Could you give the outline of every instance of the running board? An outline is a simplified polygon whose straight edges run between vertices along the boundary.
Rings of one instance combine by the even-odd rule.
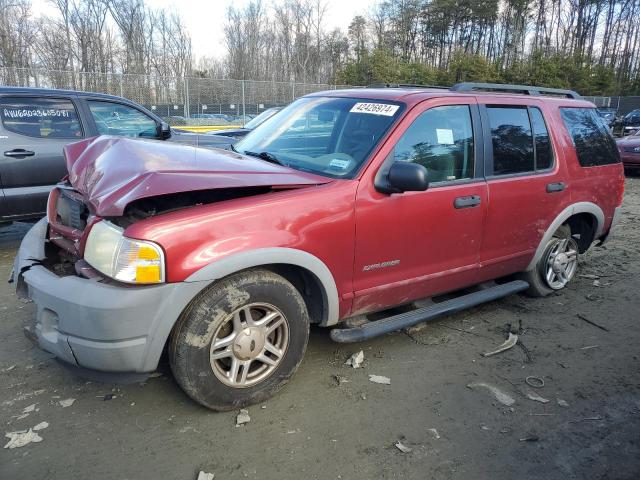
[[[525,290],[530,287],[527,281],[516,280],[481,290],[419,309],[370,322],[358,327],[331,330],[330,335],[335,342],[342,343],[350,343],[364,341],[388,333],[410,327],[420,323],[435,320],[445,315],[454,313]]]

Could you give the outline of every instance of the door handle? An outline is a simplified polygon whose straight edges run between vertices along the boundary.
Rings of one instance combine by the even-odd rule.
[[[476,195],[471,195],[473,196],[469,196],[457,197],[454,201],[454,208],[458,209],[474,207],[480,205],[481,201],[480,196]]]
[[[561,192],[562,191],[566,188],[566,184],[563,182],[554,182],[556,183],[551,183],[547,184],[546,189],[547,193]]]
[[[6,157],[19,158],[30,157],[35,155],[35,152],[23,149],[13,149],[15,150],[5,151],[4,154]]]

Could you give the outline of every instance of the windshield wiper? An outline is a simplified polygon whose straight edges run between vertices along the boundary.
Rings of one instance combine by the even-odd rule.
[[[282,161],[278,160],[276,156],[269,152],[265,151],[261,152],[257,152],[247,151],[245,149],[244,154],[246,155],[256,157],[272,163],[280,165],[284,165],[286,166]]]

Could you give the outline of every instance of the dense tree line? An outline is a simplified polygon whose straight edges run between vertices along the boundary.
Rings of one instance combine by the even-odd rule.
[[[448,84],[466,80],[533,84],[555,87],[570,87],[586,94],[640,94],[640,0],[385,0],[377,3],[368,17],[355,17],[349,29],[351,58],[338,74],[338,79],[351,83],[368,83],[380,81],[437,84]]]
[[[11,74],[18,77],[35,68],[74,73],[60,75],[58,84],[81,88],[101,88],[89,82],[105,81],[105,77],[86,75],[82,72],[156,74],[154,80],[141,78],[139,88],[163,88],[162,82],[172,82],[171,88],[179,91],[179,79],[186,75],[214,78],[227,78],[308,83],[344,83],[358,85],[382,82],[446,85],[461,81],[482,81],[520,83],[573,88],[587,95],[640,94],[640,0],[380,0],[373,3],[369,11],[355,17],[346,32],[327,28],[327,0],[254,0],[242,7],[229,7],[224,25],[227,54],[220,58],[193,58],[190,37],[178,13],[150,9],[142,0],[48,0],[58,13],[53,17],[33,16],[30,0],[0,0],[0,66],[19,67]],[[20,78],[3,79],[7,82],[22,83]],[[336,1],[329,7],[339,9]]]
[[[322,0],[287,0],[271,4],[269,9],[259,0],[242,9],[230,8],[227,20],[226,36],[229,53],[225,65],[231,77],[343,83],[358,85],[385,82],[447,85],[461,81],[479,81],[521,83],[574,88],[585,94],[640,93],[640,0],[383,0],[373,4],[369,13],[354,17],[347,32],[325,30],[323,26],[326,7]]]

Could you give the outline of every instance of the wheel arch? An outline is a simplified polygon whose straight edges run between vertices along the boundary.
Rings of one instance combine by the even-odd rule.
[[[586,250],[595,239],[599,238],[602,234],[604,226],[605,218],[603,211],[599,206],[591,202],[579,202],[568,206],[559,214],[556,217],[546,230],[540,242],[532,259],[525,270],[532,271],[540,259],[544,251],[545,247],[556,231],[561,225],[568,223],[571,227],[582,228],[582,232],[588,233],[589,229],[593,232],[591,239],[581,238],[579,245],[582,252]],[[584,227],[584,222],[591,222],[588,227]]]
[[[333,325],[339,321],[339,300],[337,287],[333,275],[325,263],[315,256],[305,251],[289,248],[264,248],[234,254],[217,261],[213,262],[190,275],[185,282],[213,282],[243,270],[260,267],[268,269],[283,276],[299,290],[305,300],[313,322],[325,326]],[[318,295],[321,302],[314,302]]]

